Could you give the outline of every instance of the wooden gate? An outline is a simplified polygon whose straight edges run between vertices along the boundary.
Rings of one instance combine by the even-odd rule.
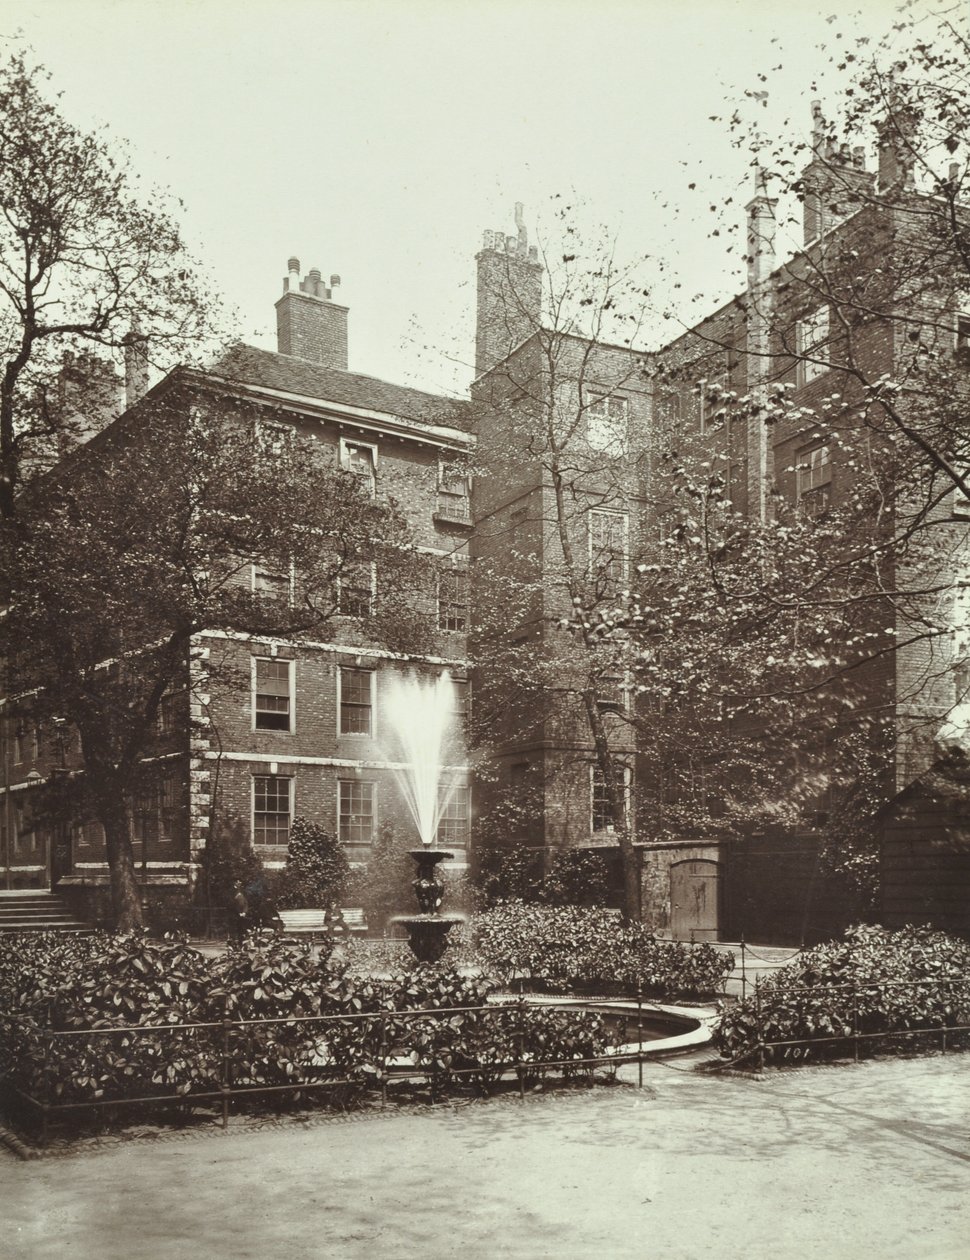
[[[719,864],[713,860],[691,859],[672,864],[670,868],[671,934],[675,940],[714,940],[718,938],[719,920]]]

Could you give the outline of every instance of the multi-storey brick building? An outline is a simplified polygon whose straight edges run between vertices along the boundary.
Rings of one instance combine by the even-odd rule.
[[[932,341],[934,351],[951,359],[969,325],[946,278],[924,273],[917,260],[934,256],[923,240],[926,209],[901,163],[899,147],[883,143],[878,172],[867,172],[861,154],[832,151],[817,116],[814,155],[805,170],[804,249],[781,263],[775,256],[775,204],[760,184],[747,208],[748,272],[746,290],[670,344],[640,355],[541,328],[539,277],[521,228],[516,238],[488,232],[478,260],[479,305],[474,398],[479,406],[474,555],[535,592],[510,634],[536,642],[536,663],[560,659],[563,668],[541,711],[532,705],[526,722],[505,702],[492,737],[492,780],[480,791],[483,813],[516,793],[529,805],[507,834],[547,855],[562,846],[611,848],[611,824],[570,647],[561,632],[571,576],[587,583],[605,566],[622,579],[639,545],[664,533],[664,490],[651,454],[672,449],[717,473],[737,514],[757,523],[788,514],[805,521],[844,504],[876,465],[901,460],[878,417],[877,382],[908,381],[902,406],[920,406],[913,368],[913,341]],[[960,580],[968,561],[965,502],[952,492],[923,494],[922,469],[910,501],[895,486],[870,541],[883,552],[884,595],[870,590],[860,640],[896,646],[854,656],[848,627],[842,645],[854,700],[837,719],[829,713],[819,727],[815,763],[831,742],[825,728],[880,730],[879,793],[887,799],[927,772],[939,756],[936,737],[960,687],[951,628],[960,634]],[[757,936],[795,941],[835,931],[859,910],[820,872],[819,857],[832,789],[807,802],[800,824],[656,838],[637,805],[636,784],[656,777],[658,766],[638,761],[636,737],[623,720],[624,696],[610,721],[612,750],[633,783],[631,823],[640,860],[641,911],[650,927],[682,937]],[[765,423],[766,408],[725,406],[724,397],[760,401],[783,388],[778,422]],[[616,442],[618,417],[624,431],[615,462],[601,440],[605,424]],[[595,532],[607,514],[612,545],[604,557]],[[487,709],[490,689],[507,701],[494,679],[482,678],[478,700]],[[693,765],[704,782],[703,733],[699,729]],[[555,413],[569,433],[561,442],[546,427]],[[568,491],[568,521],[554,500],[557,483]],[[908,521],[919,518],[918,544],[908,534]],[[799,789],[793,755],[791,795]],[[872,820],[874,837],[887,821]]]
[[[174,373],[147,394],[147,403],[194,391],[265,411],[266,424],[315,434],[323,458],[357,473],[374,495],[391,495],[406,512],[414,544],[440,563],[431,610],[435,639],[418,658],[365,639],[352,612],[374,596],[367,574],[340,593],[348,614],[326,643],[210,634],[195,641],[184,690],[163,703],[155,754],[171,768],[149,800],[131,802],[135,847],[145,891],[184,899],[218,811],[239,815],[268,865],[281,864],[290,821],[301,813],[337,832],[353,860],[364,861],[381,819],[408,825],[384,737],[387,687],[406,670],[452,671],[464,717],[473,676],[480,763],[475,808],[488,844],[522,842],[548,860],[560,849],[593,848],[611,860],[619,889],[615,796],[606,790],[600,744],[605,741],[638,857],[640,910],[650,928],[682,937],[755,935],[791,939],[836,928],[847,911],[816,878],[823,801],[796,828],[655,835],[637,789],[659,774],[636,739],[637,711],[630,681],[608,651],[564,631],[579,606],[594,618],[628,582],[632,562],[665,528],[664,482],[656,455],[673,445],[717,470],[737,514],[759,522],[785,511],[808,517],[839,503],[854,487],[858,457],[878,452],[879,434],[850,420],[865,392],[858,373],[847,372],[833,314],[835,297],[818,281],[827,260],[851,258],[854,272],[879,277],[882,261],[912,229],[904,200],[851,199],[897,178],[889,152],[878,176],[853,155],[842,166],[820,150],[806,170],[805,248],[780,266],[774,253],[774,204],[761,186],[748,207],[748,274],[746,290],[668,346],[643,353],[542,326],[543,274],[518,212],[516,236],[488,232],[478,258],[476,373],[469,403],[435,396],[353,373],[347,367],[347,310],[315,271],[302,280],[294,259],[277,307],[279,352],[240,348],[209,374]],[[33,731],[29,720],[8,718],[2,752],[5,789],[0,804],[0,858],[7,887],[56,884],[81,896],[108,883],[98,827],[83,821],[43,824],[31,807],[75,761],[68,730]],[[909,812],[922,794],[908,789],[934,763],[937,720],[953,703],[955,680],[942,634],[875,655],[853,670],[857,695],[893,732],[882,767],[885,797],[903,790]],[[898,588],[919,592],[925,565],[946,562],[927,587],[935,601],[952,597],[955,569],[966,564],[966,509],[952,494],[938,497],[928,537],[945,543],[891,558]],[[911,344],[893,293],[856,331],[852,351],[864,382],[896,374]],[[720,404],[724,391],[757,399],[779,384],[789,387],[782,419],[769,427],[756,410],[745,417]],[[443,821],[441,839],[464,856],[471,820],[471,783],[466,777]],[[215,659],[251,680],[248,687],[211,692],[205,681]],[[290,575],[254,566],[247,579],[255,592],[285,592]],[[872,603],[873,617],[890,639],[903,613],[890,598]],[[947,294],[916,293],[945,335]],[[705,783],[703,736],[688,753],[692,776]],[[947,618],[914,595],[905,615]],[[824,402],[837,391],[845,404],[841,428]],[[952,311],[952,338],[968,334]]]
[[[395,680],[414,670],[433,676],[448,669],[455,685],[457,731],[462,727],[470,696],[467,675],[469,493],[462,466],[473,446],[461,403],[352,372],[347,367],[347,308],[337,304],[316,271],[301,281],[298,262],[292,258],[283,296],[277,304],[278,353],[237,346],[209,373],[174,371],[137,403],[142,408],[217,405],[226,410],[243,405],[253,415],[269,448],[290,429],[311,437],[322,465],[353,471],[376,499],[393,500],[406,519],[411,544],[438,572],[433,589],[420,594],[430,636],[417,656],[368,639],[364,606],[380,597],[380,576],[371,569],[341,583],[333,633],[323,642],[205,632],[194,639],[182,689],[176,687],[163,699],[152,758],[165,768],[149,792],[129,804],[136,862],[146,901],[182,905],[190,898],[201,852],[218,815],[241,817],[267,868],[282,867],[292,818],[301,814],[340,837],[352,862],[366,861],[379,824],[393,821],[405,835],[413,829],[393,774],[399,753],[385,722],[388,692]],[[59,773],[77,766],[70,730],[34,729],[27,704],[9,703],[2,750],[5,789],[0,800],[0,857],[5,887],[42,887],[54,883],[90,914],[104,912],[109,880],[100,825],[84,819],[58,819],[45,806]],[[469,838],[471,787],[460,759],[452,769],[459,779],[439,825],[439,836],[463,866]],[[255,594],[286,598],[295,577],[254,563],[242,576]],[[212,674],[250,679],[242,688],[209,685]]]

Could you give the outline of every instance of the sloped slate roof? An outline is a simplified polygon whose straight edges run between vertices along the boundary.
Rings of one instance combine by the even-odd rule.
[[[401,418],[437,425],[446,425],[466,431],[470,429],[470,404],[464,400],[432,394],[358,373],[328,367],[292,356],[275,353],[240,343],[214,365],[212,373],[242,384],[277,390],[318,400],[383,412]]]

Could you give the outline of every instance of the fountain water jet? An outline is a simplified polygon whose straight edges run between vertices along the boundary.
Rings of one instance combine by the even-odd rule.
[[[420,961],[436,962],[445,950],[448,933],[460,917],[440,915],[444,886],[435,869],[440,862],[454,857],[453,853],[432,848],[442,814],[454,790],[456,779],[453,772],[447,777],[446,756],[454,723],[455,697],[450,675],[446,671],[433,680],[423,680],[413,674],[402,680],[395,680],[389,689],[386,705],[386,718],[399,746],[401,761],[394,766],[394,773],[421,840],[421,847],[409,851],[418,868],[412,885],[422,914],[393,916],[408,930],[411,950]]]

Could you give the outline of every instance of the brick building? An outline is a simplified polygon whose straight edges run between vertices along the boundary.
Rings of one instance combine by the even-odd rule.
[[[255,413],[270,445],[289,428],[312,437],[323,466],[339,466],[358,475],[375,499],[393,499],[406,518],[412,545],[437,566],[435,591],[423,593],[432,639],[418,657],[367,640],[357,604],[376,598],[374,572],[341,587],[333,634],[323,643],[205,632],[193,641],[183,686],[163,698],[152,756],[161,768],[156,786],[129,805],[136,864],[144,898],[156,918],[171,920],[191,898],[201,850],[218,816],[241,818],[268,870],[282,867],[292,818],[303,815],[340,837],[352,862],[365,862],[380,824],[393,822],[404,836],[414,831],[393,773],[400,753],[389,741],[385,709],[393,681],[416,670],[431,678],[448,669],[454,683],[456,730],[463,727],[469,700],[467,665],[469,498],[467,477],[457,468],[473,448],[462,403],[348,371],[346,307],[338,304],[316,270],[303,279],[293,258],[277,308],[278,353],[238,346],[208,373],[176,370],[132,404],[137,408],[216,406]],[[9,697],[1,752],[4,788],[0,802],[0,883],[9,888],[56,886],[83,914],[100,917],[107,913],[107,867],[100,824],[78,818],[60,819],[45,807],[58,780],[77,764],[71,730],[35,729],[27,706]],[[438,828],[461,869],[469,843],[472,791],[461,757],[452,769],[458,781]],[[293,576],[254,564],[244,576],[254,594],[291,595]],[[212,673],[250,679],[248,688],[209,686]]]
[[[789,261],[775,258],[774,203],[761,186],[747,207],[748,269],[746,290],[675,341],[642,352],[543,327],[543,273],[517,207],[515,235],[487,232],[477,259],[476,375],[468,402],[431,395],[348,371],[346,311],[317,271],[303,278],[293,258],[277,310],[278,352],[241,347],[210,373],[172,373],[136,405],[193,393],[266,410],[267,424],[315,434],[323,458],[357,473],[377,495],[390,494],[405,508],[415,544],[441,563],[434,598],[435,643],[419,660],[364,640],[349,617],[326,643],[204,635],[194,644],[184,691],[165,698],[156,753],[171,769],[152,799],[131,804],[136,856],[147,896],[184,901],[218,810],[241,816],[264,861],[280,865],[291,818],[301,813],[337,832],[355,861],[364,861],[381,820],[408,826],[383,737],[388,685],[407,670],[452,671],[464,719],[472,688],[478,760],[474,809],[484,845],[524,843],[548,862],[562,849],[595,849],[610,860],[618,889],[616,820],[596,744],[604,738],[638,856],[641,917],[655,931],[685,938],[801,939],[837,930],[854,911],[817,877],[822,804],[796,828],[655,836],[636,791],[658,773],[637,744],[634,690],[606,647],[592,649],[564,631],[580,604],[595,617],[627,583],[634,558],[663,534],[665,511],[658,453],[675,445],[718,468],[737,513],[759,522],[781,511],[819,515],[851,490],[858,460],[878,450],[879,437],[847,420],[837,431],[824,401],[838,391],[850,417],[863,389],[842,362],[832,298],[817,281],[825,259],[851,258],[854,271],[871,278],[914,229],[906,199],[865,198],[900,179],[897,157],[885,148],[879,172],[868,172],[857,154],[836,161],[816,132],[816,153],[806,170],[805,246]],[[856,671],[855,687],[893,732],[882,768],[885,798],[904,792],[937,762],[936,734],[962,683],[952,660],[965,652],[966,607],[953,605],[954,575],[967,568],[967,507],[950,492],[934,500],[929,547],[893,557],[900,588],[928,590],[904,611],[943,628],[937,635],[883,653]],[[102,895],[108,880],[97,825],[37,823],[33,806],[74,763],[69,730],[43,730],[10,715],[0,751],[5,788],[0,801],[0,871],[7,887],[56,885],[81,899]],[[883,314],[860,325],[852,348],[868,379],[897,375],[910,350],[906,321]],[[779,384],[789,387],[783,421],[718,416],[720,390],[758,398]],[[905,296],[954,347],[970,335],[949,293],[918,290]],[[443,823],[441,837],[463,862],[473,817],[468,767]],[[251,680],[234,694],[210,693],[205,680],[216,655]],[[897,631],[903,611],[887,598],[871,614],[889,638]],[[251,589],[280,592],[289,576],[253,566]],[[910,848],[916,808],[928,793],[904,796]],[[701,733],[690,760],[702,782],[706,771]],[[145,387],[131,362],[129,407]],[[347,592],[350,601],[370,598],[366,583]],[[887,538],[908,508],[897,502]],[[900,294],[888,294],[883,311],[899,307]],[[898,835],[885,815],[874,825]]]
[[[921,405],[913,342],[951,363],[970,331],[956,280],[919,263],[935,250],[926,235],[926,198],[917,192],[897,146],[884,138],[876,171],[867,171],[862,154],[833,151],[817,113],[813,152],[804,179],[804,246],[788,260],[775,257],[775,203],[760,183],[746,209],[748,269],[746,289],[672,343],[638,354],[543,329],[537,264],[520,223],[517,237],[488,232],[478,259],[477,379],[472,389],[478,439],[473,556],[535,592],[510,629],[512,643],[529,638],[537,670],[551,659],[561,667],[540,708],[532,704],[526,722],[487,676],[476,687],[480,716],[495,692],[496,725],[489,734],[490,778],[479,790],[482,814],[505,807],[506,834],[548,857],[562,847],[594,847],[617,856],[597,761],[580,698],[584,684],[593,681],[610,725],[609,746],[630,786],[642,919],[656,931],[684,938],[803,940],[827,936],[858,916],[859,907],[819,866],[823,829],[837,789],[822,789],[797,824],[655,838],[638,812],[636,787],[658,773],[639,756],[621,677],[609,696],[609,665],[579,661],[584,680],[560,623],[568,615],[569,576],[589,583],[605,570],[621,583],[640,547],[664,534],[663,481],[653,455],[675,448],[716,470],[737,513],[751,520],[822,517],[848,499],[866,467],[900,458],[883,428],[871,422],[874,381],[907,381],[900,405],[913,413]],[[921,778],[938,758],[941,726],[965,686],[966,610],[959,591],[970,560],[965,502],[925,466],[913,482],[915,498],[893,495],[873,539],[888,551],[886,598],[871,598],[864,628],[896,646],[855,662],[847,645],[855,707],[835,723],[842,735],[864,721],[881,730],[879,792],[886,800]],[[781,387],[786,399],[781,422],[766,425],[763,410],[744,416],[724,407],[724,396],[764,400]],[[543,426],[555,412],[569,433],[555,459]],[[554,499],[556,479],[568,489],[571,506],[564,539]],[[918,518],[919,531],[898,550],[892,543]],[[704,779],[703,732],[698,729],[695,768]],[[910,833],[917,792],[905,796]],[[516,796],[528,806],[517,814],[506,806]],[[828,737],[820,732],[817,760],[825,757]],[[842,323],[854,299],[863,313]],[[887,830],[881,814],[872,836]]]

